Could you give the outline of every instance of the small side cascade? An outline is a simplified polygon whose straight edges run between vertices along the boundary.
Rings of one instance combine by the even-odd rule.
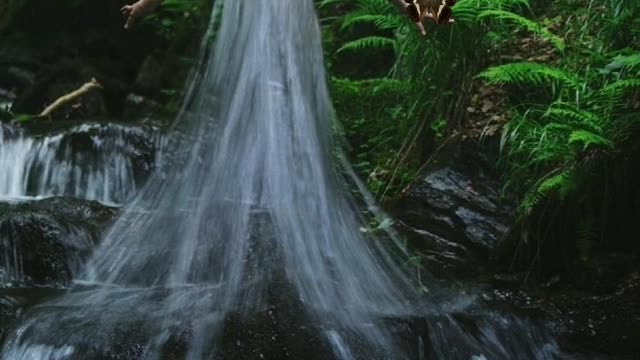
[[[91,200],[96,200],[106,204],[122,204],[133,197],[148,175],[154,163],[155,141],[149,129],[142,127],[111,124],[83,124],[60,133],[40,137],[32,136],[22,129],[5,125],[0,126],[0,171],[3,175],[0,179],[0,198],[36,198],[54,196],[71,196]]]

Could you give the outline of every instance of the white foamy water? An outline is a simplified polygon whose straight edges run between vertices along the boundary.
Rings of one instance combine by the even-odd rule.
[[[105,125],[94,124],[79,126],[58,134],[34,138],[22,130],[7,126],[0,126],[0,189],[0,198],[38,198],[52,196],[69,196],[98,201],[108,204],[119,204],[131,199],[137,192],[139,186],[136,180],[136,164],[133,159],[140,154],[138,149],[130,144],[132,137],[145,138],[144,131],[138,128],[115,125]],[[137,169],[144,172],[149,169]]]

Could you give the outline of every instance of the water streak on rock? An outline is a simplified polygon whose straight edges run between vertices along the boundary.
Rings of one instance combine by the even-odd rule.
[[[153,145],[148,129],[115,125],[85,124],[51,136],[37,137],[31,136],[22,129],[6,126],[0,126],[0,175],[0,198],[43,197],[64,195],[99,201],[109,204],[116,204],[125,202],[133,197],[143,181],[144,173],[150,171],[151,162],[145,159],[152,156]]]

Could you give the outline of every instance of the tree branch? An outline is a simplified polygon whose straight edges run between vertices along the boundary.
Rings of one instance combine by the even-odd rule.
[[[84,84],[76,90],[70,93],[60,97],[42,111],[38,116],[41,117],[48,117],[55,111],[61,107],[69,103],[74,101],[80,97],[92,91],[103,88],[101,84],[100,85],[94,77],[92,80]]]

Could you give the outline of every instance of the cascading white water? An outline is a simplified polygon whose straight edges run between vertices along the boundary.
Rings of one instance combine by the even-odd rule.
[[[24,189],[25,181],[25,166],[15,165],[18,164],[26,164],[28,161],[29,154],[33,144],[33,139],[23,137],[22,132],[17,129],[0,125],[0,171],[3,175],[0,181],[0,196],[7,197],[16,197],[26,195]]]
[[[133,136],[142,136],[140,128],[133,128],[117,125],[107,125],[94,124],[78,126],[62,133],[44,137],[33,137],[20,129],[0,125],[0,198],[44,197],[62,195],[100,201],[107,204],[117,204],[125,202],[136,194],[138,186],[135,177],[136,169],[132,159],[136,151],[129,143]]]
[[[414,285],[386,247],[391,243],[361,229],[368,227],[337,170],[332,139],[332,110],[326,84],[319,28],[312,0],[226,0],[212,56],[206,56],[201,76],[193,82],[164,167],[151,178],[134,202],[128,205],[93,256],[80,285],[61,298],[36,308],[4,345],[1,359],[88,359],[94,355],[108,353],[130,338],[129,329],[145,333],[136,353],[129,358],[160,359],[173,339],[187,336],[186,359],[221,358],[218,339],[230,314],[238,311],[248,318],[262,311],[274,297],[288,298],[289,312],[302,312],[306,327],[314,328],[336,359],[377,358],[409,358],[385,319],[416,315],[420,309]],[[215,29],[218,7],[213,10],[211,32]]]

